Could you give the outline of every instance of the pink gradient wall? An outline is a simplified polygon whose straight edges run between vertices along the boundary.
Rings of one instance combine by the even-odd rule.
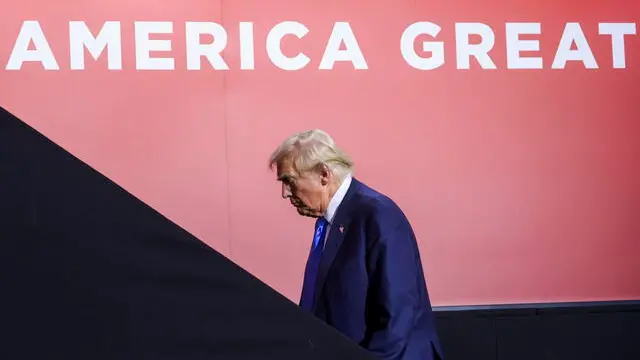
[[[330,132],[357,162],[356,176],[394,198],[404,208],[418,235],[429,288],[435,305],[640,299],[640,187],[640,122],[637,87],[640,79],[640,39],[635,27],[640,19],[640,4],[636,1],[528,1],[515,5],[491,0],[350,2],[239,1],[151,1],[92,3],[76,0],[53,4],[42,0],[17,3],[0,14],[0,104],[147,203],[296,302],[314,222],[300,217],[282,198],[274,174],[267,169],[267,157],[284,137],[298,130],[318,127]],[[95,36],[107,20],[120,24],[122,70],[109,70],[106,50],[96,61],[85,51],[85,69],[71,70],[70,21],[84,21]],[[192,21],[220,23],[229,35],[223,56],[229,70],[214,69],[203,57],[201,70],[188,70],[185,23]],[[418,38],[414,48],[422,57],[421,41],[441,41],[444,45],[444,65],[430,71],[412,68],[402,56],[400,39],[405,28],[418,21],[430,21],[442,27],[435,40],[427,35]],[[489,54],[497,69],[486,69],[473,57],[467,70],[457,64],[456,25],[467,22],[487,24],[496,38]],[[151,35],[154,40],[170,40],[170,50],[151,52],[152,57],[171,57],[175,62],[171,70],[142,70],[136,60],[135,21],[172,21],[170,33]],[[24,21],[37,20],[60,69],[45,70],[41,62],[25,62],[18,70],[7,66]],[[350,62],[337,63],[331,70],[317,70],[335,22],[349,22],[368,67],[357,71]],[[298,21],[310,30],[301,40],[290,34],[281,43],[287,57],[303,51],[311,60],[304,69],[288,71],[278,68],[268,57],[265,44],[269,30],[282,21]],[[542,69],[516,69],[508,63],[507,22],[539,22],[541,35],[520,35],[522,39],[539,40],[539,50],[521,54],[542,57]],[[567,23],[578,22],[598,67],[589,69],[582,61],[570,61],[562,68],[551,68]],[[612,36],[599,34],[599,23],[634,23],[634,33],[624,36],[624,66],[615,66]],[[253,23],[255,69],[241,69],[239,22]],[[471,43],[481,41],[479,35],[471,35]],[[202,44],[213,38],[201,36]]]

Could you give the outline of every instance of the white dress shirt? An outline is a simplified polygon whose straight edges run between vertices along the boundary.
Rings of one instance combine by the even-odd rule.
[[[351,185],[352,177],[349,173],[345,178],[340,186],[336,192],[333,196],[324,215],[323,215],[328,222],[328,226],[323,244],[323,248],[325,244],[326,246],[326,241],[331,230],[333,220],[338,209],[345,196],[347,191]]]

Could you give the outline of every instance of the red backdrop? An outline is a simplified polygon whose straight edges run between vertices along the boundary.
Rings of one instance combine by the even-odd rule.
[[[636,26],[640,12],[638,1],[531,1],[512,4],[490,0],[353,2],[243,1],[86,2],[78,0],[53,3],[33,0],[14,4],[0,13],[0,104],[150,205],[293,300],[297,300],[313,223],[300,217],[282,198],[274,174],[267,170],[267,157],[283,138],[295,131],[317,127],[327,130],[356,159],[357,177],[393,197],[405,209],[418,235],[430,291],[435,305],[640,299],[640,221],[640,201],[638,76],[640,69],[640,41]],[[213,51],[224,44],[223,59],[198,57],[198,50]],[[356,61],[329,62],[339,51],[329,49],[342,40],[343,55]],[[307,30],[284,38],[278,46],[277,30]],[[304,53],[297,61],[278,60],[276,49],[291,57]],[[410,38],[412,32],[431,28],[439,31]],[[95,61],[89,49],[107,45]],[[212,49],[198,46],[215,41]],[[215,34],[198,36],[198,30]]]

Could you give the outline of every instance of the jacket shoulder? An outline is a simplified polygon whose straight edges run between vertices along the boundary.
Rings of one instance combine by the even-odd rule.
[[[401,221],[408,221],[403,211],[391,197],[361,182],[357,181],[353,200],[354,204],[353,208],[355,217],[369,222],[388,221],[394,222]]]

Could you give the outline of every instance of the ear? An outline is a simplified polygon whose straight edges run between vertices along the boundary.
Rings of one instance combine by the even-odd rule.
[[[319,167],[319,173],[322,185],[326,185],[330,183],[333,175],[331,169],[325,164],[321,164]]]

